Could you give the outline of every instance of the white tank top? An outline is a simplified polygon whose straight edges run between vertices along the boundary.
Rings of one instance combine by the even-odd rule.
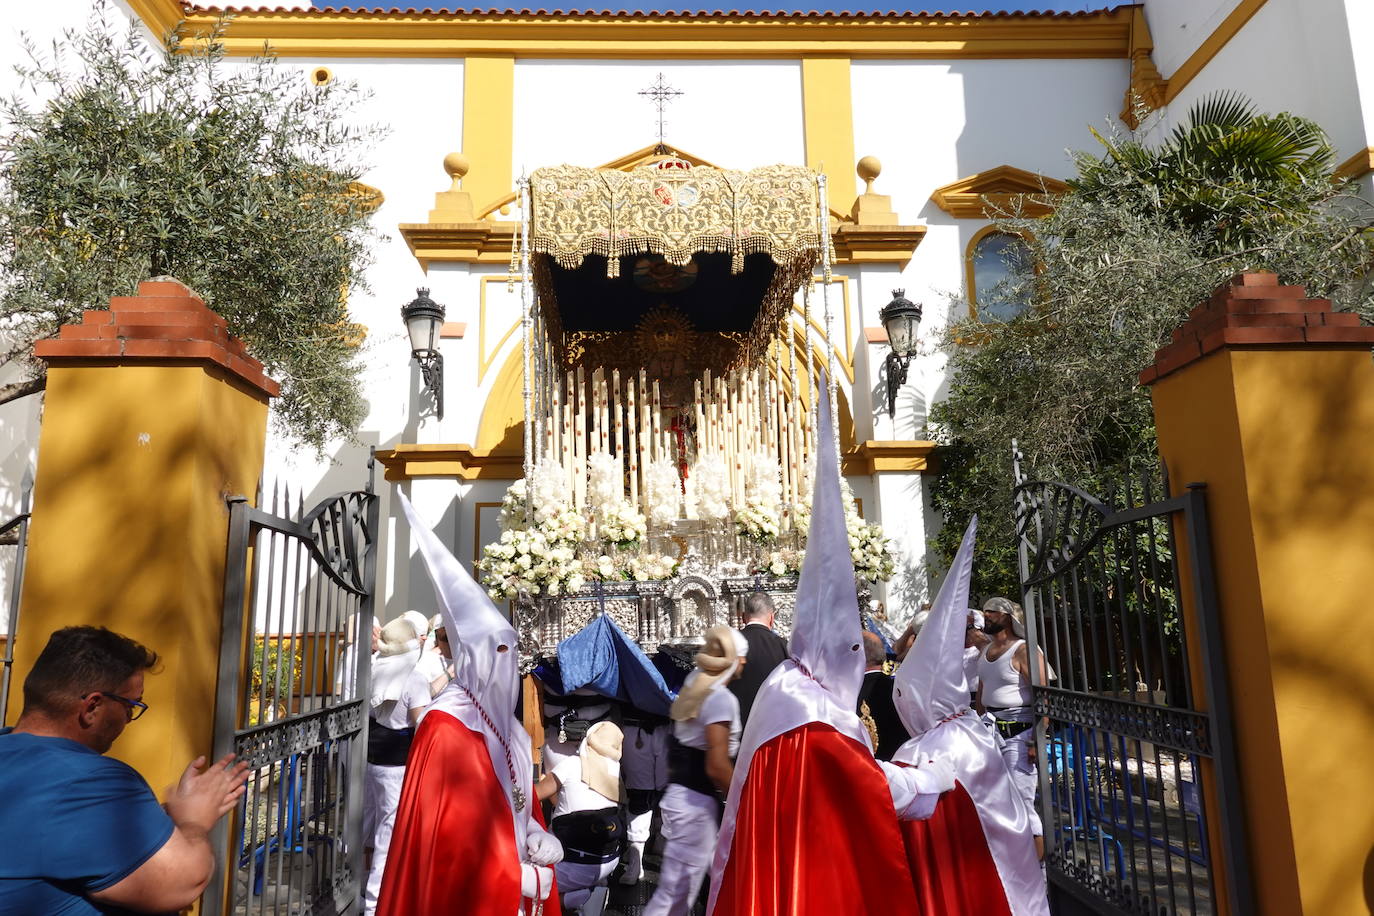
[[[1032,702],[1031,686],[1012,665],[1014,655],[1025,641],[1019,640],[1010,645],[996,660],[989,661],[985,652],[979,661],[978,672],[982,686],[984,706],[1001,708],[1030,706]]]

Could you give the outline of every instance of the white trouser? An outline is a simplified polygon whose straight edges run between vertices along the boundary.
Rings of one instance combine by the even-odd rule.
[[[1013,785],[1027,806],[1034,837],[1043,835],[1043,827],[1035,803],[1039,780],[1037,766],[1031,759],[1032,749],[1035,745],[1035,730],[1033,726],[1011,737],[1002,737],[1000,746],[1003,758],[1010,773]],[[1000,716],[1017,721],[1028,721],[1022,714],[1008,717]]]
[[[364,892],[364,914],[371,916],[375,910],[386,863],[405,772],[405,766],[380,766],[369,763],[366,767],[364,786],[364,845],[370,845],[374,850]]]
[[[627,838],[630,843],[642,845],[649,839],[653,812],[650,810],[629,818],[627,829]]]
[[[719,804],[711,797],[672,783],[665,791],[660,806],[665,845],[657,889],[642,913],[646,916],[688,916],[714,854],[719,827],[717,819]]]
[[[578,909],[586,902],[594,888],[604,883],[619,864],[619,857],[600,864],[589,864],[560,862],[554,867],[563,907],[568,910]]]

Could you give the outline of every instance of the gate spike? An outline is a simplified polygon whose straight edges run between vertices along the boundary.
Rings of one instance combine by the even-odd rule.
[[[271,512],[274,514],[278,514],[279,504],[280,480],[274,480],[272,495]]]

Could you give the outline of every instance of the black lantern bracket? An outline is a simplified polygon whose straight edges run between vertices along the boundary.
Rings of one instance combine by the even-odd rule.
[[[427,288],[419,288],[415,299],[401,307],[401,316],[406,326],[411,345],[411,356],[419,364],[424,388],[434,397],[437,418],[442,420],[444,415],[443,382],[443,357],[438,348],[438,341],[446,312],[445,307],[431,299]]]
[[[895,417],[895,404],[898,391],[907,382],[909,365],[916,343],[916,330],[922,316],[923,306],[905,299],[903,289],[894,289],[892,299],[881,311],[879,316],[887,333],[890,349],[885,361],[887,406],[890,419]]]

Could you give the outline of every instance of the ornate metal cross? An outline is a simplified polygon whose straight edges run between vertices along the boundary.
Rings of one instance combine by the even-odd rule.
[[[666,83],[664,73],[659,73],[656,82],[648,88],[639,92],[638,94],[649,98],[655,103],[658,117],[658,144],[660,148],[664,147],[665,134],[664,129],[664,112],[666,105],[676,97],[682,95],[682,91],[674,89]]]

